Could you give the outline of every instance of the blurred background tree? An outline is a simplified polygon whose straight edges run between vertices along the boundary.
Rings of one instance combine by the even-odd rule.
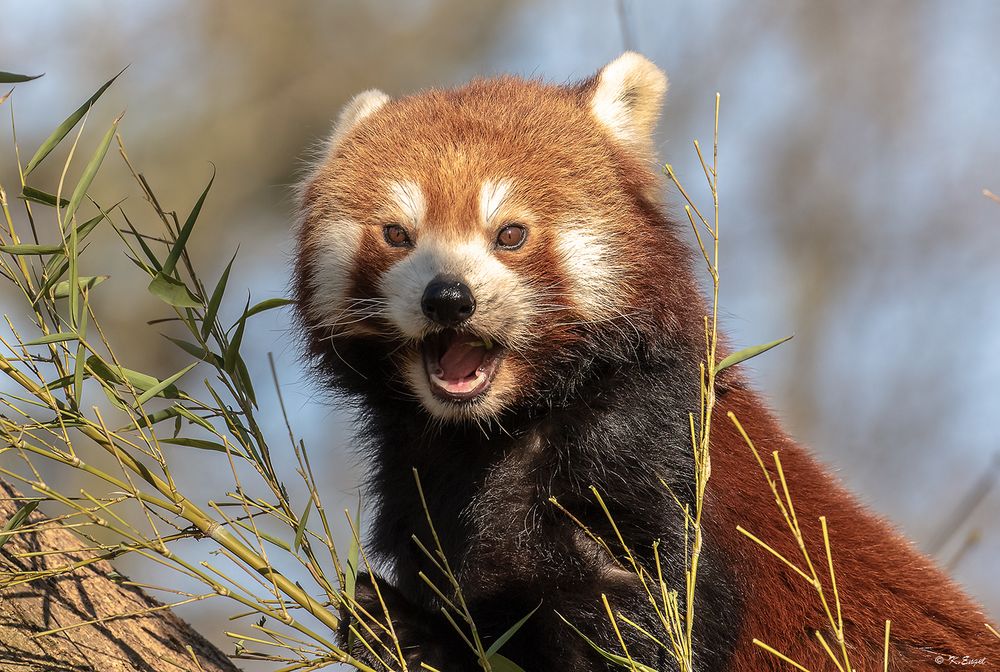
[[[7,71],[48,73],[10,98],[23,157],[73,108],[126,63],[132,66],[99,103],[107,115],[128,108],[122,129],[133,161],[147,174],[165,205],[186,212],[216,164],[219,174],[190,249],[207,275],[220,271],[238,245],[243,262],[229,286],[250,288],[257,299],[285,293],[289,279],[291,184],[341,106],[355,92],[375,86],[395,95],[505,71],[560,82],[587,77],[627,46],[641,50],[669,72],[672,84],[660,131],[661,154],[693,188],[701,177],[689,141],[710,138],[712,95],[722,91],[721,185],[723,214],[722,302],[733,343],[746,346],[795,332],[795,340],[753,363],[753,374],[795,436],[814,448],[854,491],[943,561],[995,617],[1000,613],[996,560],[1000,553],[1000,488],[991,488],[1000,441],[1000,205],[980,195],[983,187],[1000,191],[1000,41],[1000,6],[988,0],[861,3],[713,2],[429,0],[357,2],[82,2],[1,1],[0,63]],[[294,422],[327,476],[331,508],[354,506],[360,469],[351,455],[349,422],[305,375],[286,313],[264,313],[248,336],[244,355],[257,366],[262,408],[273,407],[265,354],[274,351]],[[120,334],[121,355],[143,370],[174,371],[177,352],[166,340],[134,337],[137,323],[164,315],[142,285],[112,279],[95,300],[104,302],[105,327]],[[229,649],[211,604],[180,613]],[[109,164],[94,193],[116,199],[133,184]],[[8,133],[0,141],[0,184],[18,184]],[[102,267],[127,280],[135,271],[113,243]],[[209,484],[212,476],[194,464],[185,480]],[[51,180],[60,163],[52,160],[38,172]]]

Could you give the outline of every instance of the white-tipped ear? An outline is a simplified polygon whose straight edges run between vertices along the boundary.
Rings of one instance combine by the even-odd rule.
[[[607,128],[615,138],[645,152],[650,152],[653,144],[653,133],[668,85],[667,75],[645,57],[633,52],[625,52],[598,72],[596,86],[590,100],[590,109],[595,118]]]
[[[344,107],[341,111],[328,142],[330,148],[335,148],[348,132],[364,119],[385,105],[391,99],[384,93],[376,89],[370,89],[355,95]]]

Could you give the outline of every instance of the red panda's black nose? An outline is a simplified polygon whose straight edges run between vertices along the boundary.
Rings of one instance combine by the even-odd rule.
[[[421,302],[422,311],[427,318],[438,324],[448,327],[454,327],[469,319],[475,311],[476,302],[471,290],[468,286],[453,276],[440,275],[433,279],[427,286],[423,294]]]

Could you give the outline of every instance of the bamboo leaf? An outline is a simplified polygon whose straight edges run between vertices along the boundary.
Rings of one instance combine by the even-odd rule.
[[[238,321],[235,332],[224,354],[224,369],[233,376],[236,372],[236,362],[240,359],[239,354],[249,309],[249,297],[243,314]]]
[[[64,222],[72,222],[77,209],[82,202],[105,157],[118,126],[124,115],[123,111],[112,123],[111,127],[105,135],[85,169],[71,196],[64,215]]]
[[[200,426],[211,432],[215,431],[211,424],[185,407],[179,405],[175,405],[178,415],[185,418],[191,422]]]
[[[57,199],[56,195],[25,185],[22,189],[20,197],[24,200],[35,202],[53,207],[57,206]],[[70,202],[66,199],[58,199],[58,204],[60,208],[66,207]]]
[[[31,81],[43,76],[44,73],[32,76],[0,71],[0,83],[21,83]]]
[[[68,262],[64,254],[53,257],[46,262],[44,274],[47,279],[46,284],[40,294],[43,294],[56,283],[68,267]],[[77,229],[77,240],[78,244],[105,218],[103,213],[87,221],[80,225]],[[59,252],[65,253],[66,248],[61,246]]]
[[[141,393],[160,386],[161,381],[152,376],[123,367],[113,367],[109,365],[96,355],[92,355],[86,359],[87,366],[100,378],[108,383],[123,384],[128,383],[134,388]],[[168,385],[158,390],[158,394],[170,398],[175,398],[179,391],[172,385]]]
[[[0,251],[19,256],[42,255],[62,253],[64,248],[60,245],[22,244],[14,245],[0,245]]]
[[[293,304],[295,300],[284,298],[272,298],[260,302],[248,310],[243,318],[248,318],[254,315],[276,308],[288,305]]]
[[[225,269],[210,299],[205,313],[203,318],[202,331],[202,338],[206,339],[211,331],[224,295],[231,269],[236,257],[235,253]]]
[[[79,290],[88,290],[102,283],[110,277],[109,275],[101,275],[99,276],[82,276],[78,277],[77,284]],[[56,284],[52,291],[52,297],[55,299],[67,298],[70,294],[70,281],[66,280]]]
[[[137,405],[142,405],[154,397],[163,393],[184,375],[196,366],[197,362],[189,365],[180,371],[154,385],[142,393],[137,400]]]
[[[495,653],[488,658],[492,672],[524,672],[523,668],[504,656],[498,653]]]
[[[794,336],[791,335],[762,345],[749,347],[729,355],[716,365],[715,372],[716,375],[725,369],[757,356],[790,340]]]
[[[296,552],[302,546],[302,541],[313,502],[312,496],[310,496],[302,515],[299,519],[298,524],[296,527],[293,546]]]
[[[123,69],[100,88],[90,98],[59,125],[42,144],[28,163],[24,171],[25,178],[30,174],[86,114],[98,99],[125,70]]]
[[[161,268],[161,264],[146,242],[143,236],[142,236],[123,212],[123,216],[132,234],[142,249],[152,268],[158,272]],[[132,260],[143,270],[148,270],[136,260]]]
[[[236,377],[240,380],[243,389],[252,404],[256,407],[257,403],[255,393],[249,371],[245,363],[239,356],[236,362]]]
[[[196,203],[181,229],[175,242],[167,258],[163,263],[161,273],[164,275],[171,275],[175,267],[183,252],[208,193],[214,183],[215,175],[214,167],[212,176]]]
[[[160,438],[158,442],[168,444],[227,453],[226,446],[222,443],[206,440],[182,437],[177,437],[173,438]],[[242,454],[231,446],[228,452],[232,452],[234,455],[242,457]]]
[[[190,291],[184,283],[161,272],[156,275],[148,285],[148,291],[171,306],[193,308],[202,306],[202,301]]]
[[[207,362],[217,367],[222,367],[222,359],[213,353],[207,350],[200,345],[187,341],[169,336],[164,335],[162,336],[192,356],[202,361]]]
[[[11,517],[0,531],[0,548],[1,550],[10,537],[13,536],[13,532],[20,528],[25,523],[32,512],[36,509],[40,501],[32,500],[20,507]]]
[[[24,346],[31,346],[49,344],[74,340],[78,340],[78,335],[74,333],[61,332],[47,335],[23,343]]]
[[[539,604],[526,615],[518,621],[498,638],[486,651],[487,656],[492,664],[492,658],[499,650],[538,610],[541,606],[541,601]]]
[[[637,661],[631,661],[626,657],[607,651],[582,632],[560,614],[556,612],[557,616],[592,648],[603,657],[611,662],[623,667],[640,672],[657,672],[654,668],[642,664]]]
[[[86,347],[82,339],[78,343],[74,359],[73,397],[72,400],[75,406],[79,406],[82,396],[83,385],[85,378],[85,360]],[[88,313],[84,310],[79,329],[82,336],[85,332],[86,324]]]
[[[136,422],[126,427],[127,430],[146,428],[168,419],[175,418],[181,415],[179,406],[175,405],[165,409],[162,409],[153,413],[146,413],[144,417],[139,417]]]

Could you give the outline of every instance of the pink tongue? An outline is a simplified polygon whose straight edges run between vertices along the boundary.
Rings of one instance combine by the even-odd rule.
[[[474,376],[485,357],[485,349],[480,345],[469,345],[473,338],[467,336],[456,338],[450,343],[439,361],[442,379],[452,381],[460,380]]]

